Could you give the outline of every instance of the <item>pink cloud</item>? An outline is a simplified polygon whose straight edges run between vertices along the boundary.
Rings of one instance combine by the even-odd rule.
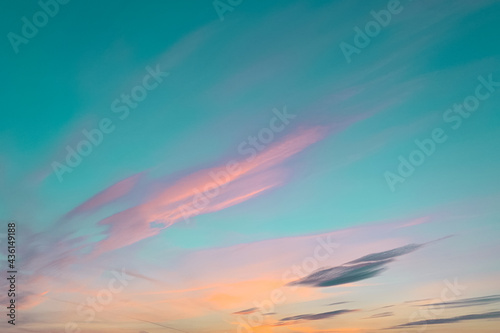
[[[105,205],[110,203],[124,196],[129,193],[141,178],[143,175],[143,173],[138,173],[120,181],[105,189],[95,195],[63,216],[63,220],[71,219],[78,215],[87,214],[94,212]]]
[[[198,171],[184,177],[167,187],[152,199],[144,203],[113,215],[101,221],[100,224],[110,226],[107,238],[98,244],[97,254],[126,246],[155,235],[159,233],[162,228],[151,228],[149,223],[156,222],[169,226],[182,220],[187,216],[194,216],[220,210],[245,201],[284,182],[283,172],[272,169],[291,157],[323,138],[327,133],[327,128],[318,126],[313,128],[302,129],[278,142],[273,144],[253,158],[249,158],[239,161],[236,168],[228,169],[226,165]],[[218,194],[211,199],[207,193],[202,200],[197,200],[202,196],[200,192],[211,193],[209,189]],[[225,176],[215,182],[211,175],[223,172]]]

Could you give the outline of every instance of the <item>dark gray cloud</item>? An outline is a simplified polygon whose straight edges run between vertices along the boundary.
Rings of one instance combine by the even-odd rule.
[[[393,261],[396,257],[410,253],[420,248],[424,244],[410,244],[405,246],[382,252],[370,254],[336,267],[328,268],[317,271],[299,280],[291,282],[287,285],[308,285],[314,287],[325,287],[345,284],[367,279],[374,277],[386,270],[386,265]]]
[[[479,314],[466,315],[448,318],[438,319],[423,320],[419,321],[411,322],[389,328],[390,329],[399,329],[417,326],[426,325],[431,325],[444,324],[455,323],[463,321],[475,320],[488,319],[495,319],[500,318],[500,311],[494,311],[496,312],[491,312]]]
[[[349,303],[351,302],[344,301],[340,301],[342,302],[337,302],[328,304],[328,306],[339,305]]]
[[[500,295],[491,295],[489,296],[479,297],[473,298],[469,298],[461,300],[454,301],[429,304],[423,305],[429,307],[436,307],[457,308],[473,306],[488,305],[494,303],[500,302]]]
[[[409,245],[382,252],[374,253],[367,255],[347,263],[348,264],[366,263],[371,262],[378,262],[392,259],[397,257],[403,255],[413,252],[423,246],[423,244],[409,244]]]
[[[373,310],[370,311],[375,311],[377,310],[389,308],[394,307],[394,305],[389,305],[381,307],[380,307]]]
[[[370,278],[378,275],[387,268],[383,267],[391,261],[384,261],[375,263],[352,265],[354,266],[343,266],[345,265],[320,270],[311,274],[300,280],[289,283],[289,285],[307,285],[315,287],[325,287],[345,284]]]
[[[342,309],[344,310],[340,310],[327,312],[316,314],[306,314],[289,317],[288,317],[281,319],[281,322],[291,321],[302,320],[319,320],[329,318],[348,313],[353,312],[358,310],[354,310]]]
[[[232,313],[237,315],[244,314],[249,314],[254,312],[258,310],[258,308],[254,307],[252,308],[251,308],[243,310],[236,312]]]
[[[395,314],[392,312],[385,312],[381,313],[375,314],[365,319],[383,318],[382,317],[394,316],[393,315]]]

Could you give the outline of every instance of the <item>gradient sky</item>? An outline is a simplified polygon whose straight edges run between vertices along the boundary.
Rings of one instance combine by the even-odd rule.
[[[34,35],[13,46],[12,40],[41,8],[37,2],[13,1],[2,3],[0,26],[5,36],[1,47],[0,200],[2,271],[7,271],[7,222],[16,221],[18,281],[16,326],[9,325],[3,312],[0,330],[8,332],[80,332],[85,333],[154,332],[396,332],[497,332],[500,318],[499,203],[500,46],[498,42],[500,2],[492,0],[401,0],[389,23],[346,59],[341,45],[355,46],[356,31],[374,19],[370,11],[386,10],[395,1],[217,1],[81,1],[72,0],[60,7]],[[105,126],[112,129],[73,167],[67,165],[67,152],[85,144],[86,133]],[[121,98],[145,85],[153,86],[144,99],[128,106]],[[455,110],[479,95],[483,96],[472,112]],[[0,304],[8,304],[6,279],[1,280]],[[404,161],[420,157],[422,162],[408,171]],[[417,141],[434,147],[427,155],[420,153]],[[110,287],[122,273],[123,288]],[[428,143],[438,131],[441,142]],[[161,70],[157,81],[146,76]],[[222,175],[215,187],[214,175]]]

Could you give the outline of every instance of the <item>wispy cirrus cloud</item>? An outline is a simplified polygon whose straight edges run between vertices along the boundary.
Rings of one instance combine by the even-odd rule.
[[[340,305],[342,304],[351,303],[346,301],[342,301],[340,302],[336,302],[328,304],[328,306]]]
[[[80,205],[76,207],[62,217],[60,221],[66,221],[80,215],[84,215],[89,214],[110,203],[130,193],[133,188],[144,175],[144,173],[138,173],[124,179],[108,187],[87,200]]]
[[[392,312],[384,312],[376,314],[375,314],[365,319],[371,319],[380,318],[392,316],[395,314]]]
[[[157,234],[163,229],[184,219],[187,213],[191,216],[203,214],[226,208],[249,199],[284,182],[283,171],[278,172],[274,169],[290,158],[326,136],[329,128],[317,126],[305,129],[301,129],[270,146],[254,157],[240,160],[236,169],[232,172],[228,172],[227,166],[222,166],[201,170],[188,175],[167,186],[151,199],[144,203],[115,214],[98,223],[109,227],[106,238],[97,245],[96,253],[101,253],[126,246]],[[220,193],[196,210],[192,209],[193,203],[197,203],[201,190],[211,186],[217,188]],[[213,175],[222,173],[226,174],[215,183]],[[150,224],[154,222],[164,226],[159,228],[151,228]]]
[[[440,319],[433,319],[417,321],[411,322],[404,324],[388,328],[389,329],[399,329],[417,326],[427,325],[431,325],[446,324],[455,323],[465,321],[477,320],[488,319],[496,319],[500,318],[500,311],[495,311],[493,312],[484,313],[478,314],[472,314]]]
[[[251,308],[235,312],[233,314],[237,315],[246,314],[250,314],[255,312],[259,309],[255,307],[254,307],[252,308]]]
[[[376,276],[383,272],[386,268],[387,264],[391,263],[395,258],[412,252],[423,246],[423,244],[410,244],[405,246],[382,252],[375,253],[367,255],[339,266],[323,269],[315,272],[299,280],[291,282],[289,285],[305,285],[315,287],[326,287],[346,284],[371,278]]]
[[[318,320],[330,318],[335,317],[340,315],[355,312],[359,310],[355,310],[343,309],[341,310],[331,311],[322,313],[314,314],[305,314],[288,317],[284,318],[279,321],[284,322],[293,321],[306,320]]]
[[[489,296],[477,297],[464,299],[448,302],[433,303],[429,304],[425,304],[422,306],[433,307],[457,308],[476,306],[487,305],[500,302],[500,295],[491,295]]]

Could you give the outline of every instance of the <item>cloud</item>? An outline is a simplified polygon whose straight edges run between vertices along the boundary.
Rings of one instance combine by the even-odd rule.
[[[341,302],[336,302],[328,304],[328,306],[339,305],[349,303],[351,302],[343,301]]]
[[[494,311],[496,312],[491,312],[479,314],[466,315],[448,318],[438,319],[426,320],[411,322],[405,324],[392,327],[387,329],[398,329],[424,325],[431,325],[444,324],[455,323],[463,321],[475,320],[488,319],[493,319],[500,318],[500,311]]]
[[[367,255],[355,260],[347,263],[348,264],[366,263],[371,262],[376,262],[385,261],[406,254],[410,253],[418,249],[424,245],[420,244],[409,244],[409,245],[386,251]]]
[[[403,303],[419,303],[432,300],[431,298],[427,298],[425,299],[414,300],[406,301]]]
[[[302,320],[319,320],[334,317],[340,315],[357,311],[358,310],[354,310],[342,309],[343,310],[339,310],[327,312],[316,314],[306,314],[289,317],[288,317],[281,319],[281,322],[291,321]]]
[[[236,312],[232,313],[237,315],[244,314],[249,314],[253,313],[259,309],[255,307],[254,307],[252,308],[251,308],[243,310]]]
[[[440,306],[448,308],[457,308],[473,306],[488,305],[494,303],[500,302],[500,295],[491,295],[489,296],[471,298],[455,301],[449,302],[445,302],[428,304],[422,305],[427,307],[436,306]]]
[[[110,203],[128,194],[133,188],[143,175],[143,173],[137,173],[110,186],[95,195],[63,216],[62,221],[68,220],[82,214],[89,214]]]
[[[315,287],[325,287],[345,284],[367,279],[374,277],[378,275],[388,268],[384,267],[395,259],[396,257],[410,253],[418,249],[424,245],[421,244],[410,244],[405,246],[382,252],[370,254],[336,267],[328,268],[317,271],[299,280],[291,282],[287,285],[307,285]]]
[[[166,227],[184,220],[185,218],[217,211],[245,201],[285,182],[286,171],[280,170],[280,165],[287,160],[323,138],[328,134],[328,128],[321,126],[303,128],[273,144],[252,158],[241,159],[230,173],[226,165],[200,170],[185,176],[166,186],[148,201],[110,216],[98,223],[107,226],[107,237],[97,245],[96,254],[114,250],[137,242],[141,240],[158,234],[163,228],[151,228],[151,223],[155,222]],[[218,193],[208,201],[207,195],[201,197],[200,192]]]
[[[392,312],[385,312],[381,313],[375,314],[365,319],[367,319],[381,318],[386,317],[393,316],[395,314]]]

